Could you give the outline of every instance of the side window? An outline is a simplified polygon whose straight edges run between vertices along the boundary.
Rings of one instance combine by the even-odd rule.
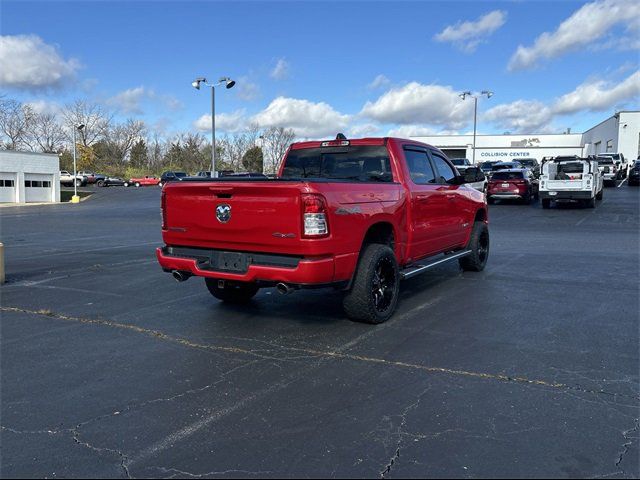
[[[419,184],[431,184],[435,183],[435,176],[430,162],[426,152],[422,151],[405,149],[404,153],[410,175],[414,183]]]
[[[438,173],[438,176],[442,178],[446,183],[452,183],[456,176],[455,172],[445,159],[438,154],[433,151],[431,154],[434,165]]]

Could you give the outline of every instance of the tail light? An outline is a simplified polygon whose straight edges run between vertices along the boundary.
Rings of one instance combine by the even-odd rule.
[[[303,237],[320,237],[328,235],[329,232],[327,218],[327,212],[325,199],[322,196],[314,194],[303,194],[301,198],[303,217]]]
[[[166,194],[164,190],[164,188],[161,193],[161,209],[162,229],[165,230],[167,226],[166,215]]]

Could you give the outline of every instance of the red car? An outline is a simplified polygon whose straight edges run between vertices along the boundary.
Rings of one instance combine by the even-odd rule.
[[[144,186],[157,185],[160,183],[160,179],[154,176],[144,176],[146,177],[132,178],[127,182],[125,182],[125,186],[133,185],[136,187]]]
[[[533,173],[528,169],[509,169],[496,171],[491,177],[488,184],[487,198],[489,203],[493,203],[496,200],[508,199],[515,200],[519,200],[529,204],[533,199],[537,200],[538,196],[539,184]]]
[[[400,281],[449,260],[458,260],[464,270],[480,271],[485,267],[489,250],[489,235],[486,202],[483,193],[472,188],[439,149],[416,141],[394,138],[372,138],[348,140],[341,134],[333,141],[311,141],[292,144],[282,162],[277,178],[187,178],[164,185],[161,197],[163,246],[156,251],[160,265],[180,282],[194,275],[203,277],[212,296],[224,301],[239,303],[250,300],[261,287],[275,286],[280,293],[288,293],[301,288],[333,287],[344,292],[343,306],[348,316],[357,321],[380,324],[392,315],[398,302]]]

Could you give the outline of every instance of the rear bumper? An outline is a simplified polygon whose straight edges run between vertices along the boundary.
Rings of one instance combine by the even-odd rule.
[[[221,271],[213,268],[207,259],[209,251],[201,249],[199,259],[194,256],[190,258],[182,252],[177,252],[171,247],[156,248],[156,254],[161,267],[166,271],[180,270],[198,276],[244,282],[276,283],[281,282],[294,285],[326,285],[345,280],[339,272],[345,270],[345,264],[357,262],[357,254],[343,255],[337,257],[331,256],[309,259],[310,258],[291,257],[291,261],[282,260],[282,256],[263,254],[248,254],[259,258],[250,261],[245,271],[239,272]]]
[[[518,193],[488,193],[487,197],[494,199],[523,199],[522,195]]]
[[[592,199],[593,195],[591,191],[554,191],[550,192],[546,191],[539,191],[539,199],[560,200],[587,200]]]

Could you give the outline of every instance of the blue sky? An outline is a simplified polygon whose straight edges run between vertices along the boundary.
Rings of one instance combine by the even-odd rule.
[[[560,132],[568,127],[581,132],[620,109],[638,109],[638,6],[628,0],[596,0],[592,2],[280,2],[3,2],[2,6],[0,62],[0,86],[3,94],[52,110],[78,97],[102,103],[114,110],[119,118],[137,117],[170,135],[179,130],[206,130],[209,107],[208,91],[195,91],[189,83],[199,74],[213,79],[226,74],[239,82],[233,90],[217,89],[218,126],[229,131],[245,128],[249,122],[295,128],[300,137],[326,136],[341,129],[354,134],[395,134],[464,132],[472,128],[471,102],[462,102],[455,94],[461,91],[491,89],[496,95],[480,101],[479,132]],[[40,64],[35,63],[29,48],[37,50]]]

